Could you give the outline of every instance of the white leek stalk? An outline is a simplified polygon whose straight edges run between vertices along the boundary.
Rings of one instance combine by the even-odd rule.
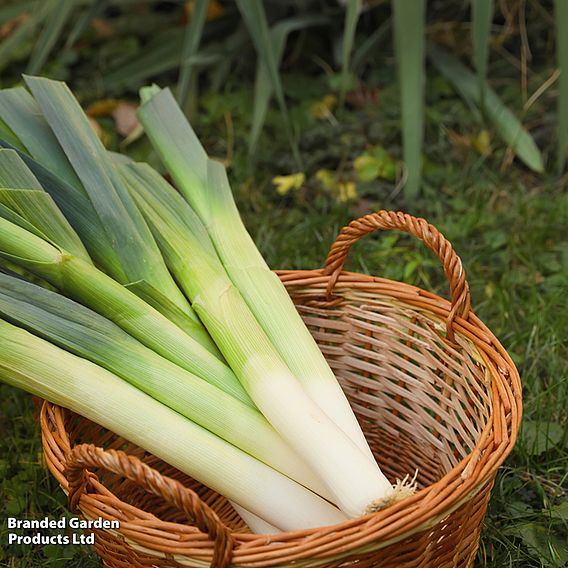
[[[302,320],[280,280],[273,274],[260,254],[240,218],[222,165],[209,160],[197,137],[168,89],[150,88],[142,91],[143,103],[139,111],[139,117],[153,145],[184,196],[206,227],[221,260],[231,280],[242,294],[244,299],[287,365],[312,399],[352,440],[374,462],[372,454],[346,397],[317,345]]]
[[[67,352],[19,328],[0,320],[0,380],[65,407],[133,442],[270,523],[286,530],[291,530],[335,524],[345,520],[345,516],[333,506],[310,491],[182,416],[101,367]]]
[[[231,502],[233,507],[245,522],[254,534],[276,534],[283,531],[267,522],[263,519],[254,514],[235,503]]]

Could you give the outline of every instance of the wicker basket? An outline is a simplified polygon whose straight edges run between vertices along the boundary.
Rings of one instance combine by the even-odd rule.
[[[324,270],[282,271],[278,273],[345,390],[373,450],[387,476],[394,480],[417,471],[418,493],[388,509],[333,526],[266,536],[251,534],[227,500],[124,439],[79,416],[47,402],[42,407],[41,424],[46,462],[68,496],[71,508],[87,519],[103,518],[121,521],[119,530],[96,530],[96,550],[108,567],[286,567],[402,567],[441,568],[473,566],[481,528],[496,471],[513,447],[521,416],[521,388],[517,370],[502,346],[470,309],[469,290],[460,261],[450,245],[431,224],[405,214],[382,211],[356,220],[342,230],[330,253]],[[415,235],[434,251],[441,261],[450,284],[452,302],[404,283],[341,271],[350,246],[362,236],[378,229],[398,229]]]

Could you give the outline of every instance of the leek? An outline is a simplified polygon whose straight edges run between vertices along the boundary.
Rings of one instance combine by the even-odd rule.
[[[72,254],[91,264],[91,260],[83,244],[49,194],[45,192],[37,179],[14,150],[0,149],[0,203],[33,226],[37,232],[54,242],[58,243]]]
[[[0,315],[15,324],[73,353],[100,365],[181,414],[298,482],[326,497],[325,490],[319,481],[283,441],[258,411],[245,404],[151,351],[107,319],[77,303],[60,295],[0,272]]]
[[[205,230],[191,209],[166,181],[147,165],[124,166],[130,189],[153,232],[167,264],[181,287],[192,302],[192,306],[213,338],[248,394],[275,429],[319,476],[334,498],[334,502],[349,516],[362,515],[377,503],[390,498],[393,488],[378,466],[351,441],[307,395],[281,358],[235,286],[228,277]]]
[[[322,498],[177,413],[106,370],[86,360],[71,354],[19,328],[0,320],[0,380],[69,409],[129,440],[233,501],[247,510],[285,531],[336,524],[347,519],[342,513]]]
[[[63,83],[40,78],[26,77],[26,81],[35,95],[35,99],[23,88],[0,90],[0,115],[34,158],[53,174],[44,189],[66,194],[58,202],[64,210],[68,198],[82,202],[66,208],[71,210],[68,219],[82,238],[86,232],[85,244],[101,268],[147,301],[177,324],[213,353],[220,355],[164,265],[163,260],[148,228],[113,168],[113,163],[72,93]],[[109,258],[99,252],[101,248],[97,242],[102,239],[111,245],[112,253]],[[96,234],[92,235],[93,223],[98,220]]]
[[[231,504],[240,516],[252,531],[253,533],[260,534],[275,534],[283,531],[282,530],[267,522],[263,519],[254,514],[232,501]]]
[[[143,103],[139,111],[139,117],[153,145],[184,196],[206,227],[226,271],[285,362],[309,395],[327,415],[335,421],[338,425],[373,462],[372,454],[346,397],[317,345],[302,320],[280,280],[271,271],[256,248],[239,215],[222,165],[208,159],[204,149],[168,89],[157,92],[155,87],[142,92]]]
[[[380,508],[407,495],[413,489],[393,487],[375,462],[346,397],[278,278],[270,271],[239,218],[223,166],[208,157],[168,91],[144,90],[141,118],[155,146],[182,191],[183,197],[152,168],[107,152],[92,131],[78,103],[64,84],[38,78],[25,78],[35,99],[26,93],[19,102],[14,92],[0,94],[0,131],[10,141],[1,141],[0,172],[0,261],[60,292],[51,292],[10,276],[0,275],[0,377],[100,423],[159,456],[228,497],[258,531],[271,532],[330,524]],[[233,464],[227,482],[227,459]]]
[[[94,211],[90,202],[84,191],[78,191],[15,146],[0,138],[0,147],[16,151],[41,186],[52,198],[71,225],[77,233],[95,264],[120,283],[128,282],[128,278],[124,272],[110,238],[101,222]]]

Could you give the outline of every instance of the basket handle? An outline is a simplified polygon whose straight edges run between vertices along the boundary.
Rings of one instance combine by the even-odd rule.
[[[214,543],[213,557],[211,566],[226,568],[231,561],[234,542],[229,529],[222,522],[217,515],[195,492],[173,479],[163,475],[137,458],[124,452],[111,449],[106,450],[91,444],[80,444],[71,449],[66,458],[66,476],[69,482],[69,503],[72,510],[76,509],[82,495],[86,493],[91,474],[87,470],[88,466],[102,468],[135,482],[148,492],[160,496],[193,519],[198,529],[207,534]]]
[[[335,285],[343,268],[350,247],[362,237],[376,230],[400,230],[415,236],[425,243],[437,256],[441,262],[450,285],[451,295],[451,309],[446,321],[447,340],[454,341],[453,323],[457,315],[467,319],[471,306],[469,287],[461,261],[453,249],[451,245],[437,229],[422,218],[417,218],[405,213],[381,210],[375,213],[369,214],[353,221],[343,228],[333,244],[327,257],[323,273],[330,276],[326,291],[328,300],[331,296]]]

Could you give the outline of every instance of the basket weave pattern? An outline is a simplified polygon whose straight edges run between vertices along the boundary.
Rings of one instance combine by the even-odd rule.
[[[498,341],[470,309],[469,291],[461,263],[451,246],[432,225],[408,215],[382,211],[355,221],[344,228],[333,246],[323,270],[277,272],[345,390],[380,466],[391,481],[415,475],[419,490],[413,496],[385,510],[333,526],[271,535],[252,535],[226,499],[122,438],[79,416],[45,401],[40,422],[47,465],[69,495],[70,507],[88,519],[101,517],[122,522],[119,530],[96,530],[96,550],[108,567],[270,567],[324,567],[444,568],[473,566],[483,520],[497,469],[511,450],[520,424],[521,390],[517,369]],[[368,232],[386,229],[399,229],[417,236],[438,255],[450,284],[452,302],[414,286],[341,270],[350,246]]]

